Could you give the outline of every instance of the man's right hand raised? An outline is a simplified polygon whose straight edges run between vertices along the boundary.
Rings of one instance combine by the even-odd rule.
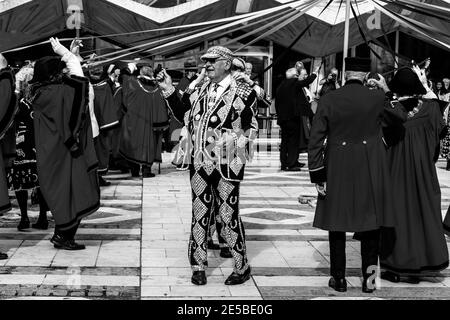
[[[159,86],[162,91],[166,92],[172,89],[173,88],[173,84],[171,76],[167,73],[165,69],[164,69],[155,76],[156,80]]]

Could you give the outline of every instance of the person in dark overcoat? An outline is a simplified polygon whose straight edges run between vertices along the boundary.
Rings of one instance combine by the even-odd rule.
[[[286,77],[276,90],[276,102],[277,122],[281,129],[280,159],[281,165],[281,170],[286,171],[299,171],[302,166],[298,161],[301,143],[300,138],[305,135],[300,135],[303,129],[302,116],[309,116],[306,110],[310,110],[309,103],[302,88],[310,85],[317,78],[317,71],[304,79],[300,79],[296,69],[292,68],[286,71]],[[303,144],[308,145],[305,141]]]
[[[396,110],[385,103],[386,97],[382,90],[371,90],[363,85],[364,76],[370,69],[370,59],[354,58],[346,58],[346,84],[339,89],[331,92],[321,98],[313,121],[308,150],[308,158],[311,182],[315,184],[319,193],[313,226],[329,231],[331,274],[329,285],[337,291],[346,291],[345,269],[346,261],[345,250],[346,232],[355,232],[361,241],[363,292],[373,292],[373,285],[369,287],[367,281],[371,273],[367,269],[378,264],[379,227],[393,223],[387,219],[389,215],[387,184],[388,176],[386,149],[383,139],[382,126],[389,118],[405,121],[405,114],[400,110]]]

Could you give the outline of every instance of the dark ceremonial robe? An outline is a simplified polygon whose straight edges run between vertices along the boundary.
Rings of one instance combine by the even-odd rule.
[[[168,113],[166,105],[159,88],[150,83],[143,80],[138,80],[135,76],[123,75],[123,102],[126,109],[126,113],[123,118],[120,142],[120,153],[125,159],[139,164],[150,165],[154,162],[162,162],[162,130],[168,127]]]
[[[120,157],[119,156],[120,138],[122,130],[122,124],[123,118],[126,113],[126,108],[123,102],[123,89],[121,85],[120,87],[116,87],[113,91],[114,105],[116,114],[119,121],[119,125],[112,130],[111,143],[111,151],[114,158]]]
[[[394,207],[394,233],[387,237],[382,232],[382,241],[383,247],[392,247],[392,253],[387,257],[381,260],[381,266],[393,271],[409,273],[417,273],[421,271],[438,271],[447,268],[449,261],[448,251],[442,223],[441,202],[441,192],[435,165],[436,157],[436,151],[439,147],[439,137],[444,125],[438,102],[431,100],[423,100],[423,104],[414,116],[409,116],[407,121],[403,125],[403,134],[399,142],[391,147],[388,151],[390,170],[390,183],[394,191],[395,197],[391,200]],[[392,243],[388,243],[392,238],[396,240]]]
[[[398,121],[404,121],[406,116],[403,110],[392,108],[390,104],[385,102],[385,94],[379,90],[370,90],[358,81],[348,81],[345,86],[329,93],[320,99],[317,111],[313,121],[308,150],[308,158],[311,182],[316,183],[326,182],[326,196],[318,196],[317,205],[313,227],[331,231],[358,232],[375,230],[384,225],[392,224],[388,217],[392,214],[389,205],[391,195],[386,149],[383,140],[382,127],[386,118],[391,117],[395,120],[398,116]]]
[[[179,143],[174,162],[181,165],[184,169],[191,167],[197,168],[202,165],[208,171],[218,166],[221,176],[225,179],[231,181],[239,181],[243,180],[246,161],[250,159],[252,154],[252,144],[257,134],[258,126],[253,109],[257,103],[255,91],[243,90],[244,84],[231,79],[231,83],[211,107],[208,106],[207,93],[210,88],[211,83],[207,82],[198,90],[196,99],[191,103],[189,94],[185,93],[180,100],[176,92],[170,95],[167,99],[168,104],[174,115],[180,122],[184,122],[188,132]],[[226,151],[216,146],[215,142],[222,138],[225,133],[235,136],[233,146]],[[206,112],[206,122],[199,121]],[[196,158],[200,153],[204,153],[202,157]]]
[[[13,72],[10,68],[5,68],[0,71],[0,144],[1,148],[0,161],[0,214],[7,212],[11,209],[11,205],[8,194],[7,180],[5,168],[6,162],[10,157],[10,154],[15,153],[15,137],[14,130],[10,130],[18,107],[15,92],[15,80]]]
[[[99,173],[103,174],[108,170],[111,147],[111,139],[113,134],[113,130],[119,126],[119,120],[116,106],[113,95],[112,84],[106,80],[105,80],[100,82],[92,84],[93,86],[95,96],[94,103],[94,111],[100,129],[99,136],[96,138],[95,145],[97,156],[99,163]]]
[[[81,219],[96,211],[100,205],[100,193],[96,171],[98,164],[93,143],[92,131],[88,107],[89,95],[88,87],[89,83],[87,78],[73,76],[64,77],[62,83],[49,84],[39,88],[32,104],[34,112],[34,122],[38,176],[42,193],[54,217],[56,226],[62,230],[70,229],[79,223]]]
[[[119,125],[119,121],[117,109],[115,102],[114,103],[113,91],[110,84],[106,80],[98,83],[92,83],[95,95],[94,106],[95,115],[99,126],[100,131],[105,130],[113,129]]]

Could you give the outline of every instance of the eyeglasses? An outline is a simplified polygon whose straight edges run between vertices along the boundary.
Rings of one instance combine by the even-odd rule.
[[[224,61],[228,59],[222,58],[206,58],[202,60],[206,63],[205,64],[209,62],[209,63],[214,64],[219,61]]]

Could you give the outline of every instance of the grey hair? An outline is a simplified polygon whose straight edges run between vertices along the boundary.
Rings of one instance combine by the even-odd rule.
[[[345,77],[346,81],[353,80],[358,80],[362,82],[363,82],[365,78],[367,73],[366,72],[352,71],[345,71]]]

